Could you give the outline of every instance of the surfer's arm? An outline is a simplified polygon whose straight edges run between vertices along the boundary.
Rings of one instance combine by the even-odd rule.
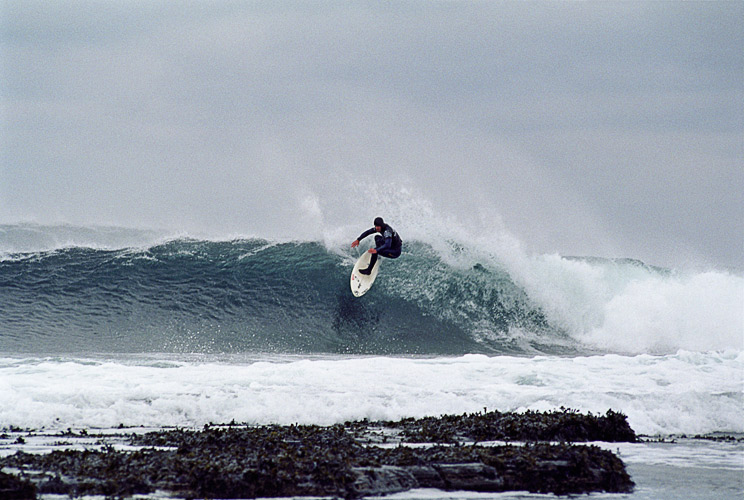
[[[372,228],[364,232],[358,237],[356,241],[359,242],[368,236],[376,232],[376,228]]]

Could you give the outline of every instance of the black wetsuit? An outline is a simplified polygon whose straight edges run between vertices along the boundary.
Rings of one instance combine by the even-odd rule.
[[[371,272],[377,260],[377,256],[381,255],[388,258],[394,259],[400,256],[402,249],[402,241],[396,231],[390,226],[386,224],[382,227],[382,235],[375,236],[376,248],[377,253],[372,254],[368,269],[362,270],[366,273]],[[377,232],[374,227],[360,234],[358,241],[362,240],[373,233]]]

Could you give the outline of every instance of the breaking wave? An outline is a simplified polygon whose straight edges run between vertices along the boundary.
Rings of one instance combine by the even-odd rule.
[[[38,250],[31,250],[39,241],[17,242],[6,227],[0,263],[0,352],[231,352],[454,355],[469,353],[552,354],[619,352],[675,352],[679,349],[700,350],[741,349],[744,279],[724,272],[680,273],[648,266],[639,261],[547,256],[495,256],[456,241],[436,246],[423,241],[406,242],[402,258],[382,261],[381,272],[371,292],[358,300],[350,294],[348,276],[358,251],[317,242],[278,242],[252,238],[217,241],[182,238],[142,244],[147,237],[133,233],[105,233],[111,240],[101,245],[101,231],[87,235],[99,244],[72,239]]]

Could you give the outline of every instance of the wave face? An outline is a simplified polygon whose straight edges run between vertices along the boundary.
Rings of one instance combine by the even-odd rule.
[[[385,260],[373,289],[362,298],[354,299],[349,290],[349,273],[358,254],[345,245],[336,247],[312,242],[273,242],[261,239],[210,241],[183,238],[144,244],[154,234],[66,229],[51,240],[47,231],[38,236],[27,233],[8,235],[8,227],[0,246],[0,352],[29,353],[132,352],[393,354],[454,355],[470,353],[563,354],[618,352],[675,352],[679,349],[699,350],[740,349],[744,279],[723,273],[704,273],[682,276],[632,260],[571,259],[554,256],[491,255],[471,246],[455,243],[407,242],[401,259]]]
[[[350,295],[348,280],[353,256],[336,254],[317,243],[275,243],[254,239],[225,242],[175,240],[148,248],[112,250],[76,247],[6,257],[0,264],[2,350],[54,352],[241,352],[252,351],[294,353],[384,353],[451,354],[467,352],[512,352],[532,348],[547,348],[560,338],[526,294],[502,273],[493,273],[481,268],[459,271],[446,267],[425,245],[413,244],[404,260],[385,262],[373,292],[359,300]],[[509,333],[514,327],[540,334],[523,346]],[[479,330],[487,330],[490,336],[478,335]]]

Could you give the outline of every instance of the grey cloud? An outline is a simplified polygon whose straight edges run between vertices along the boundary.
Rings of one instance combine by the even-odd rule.
[[[467,221],[481,209],[501,214],[506,225],[536,251],[637,257],[666,266],[689,260],[741,268],[742,203],[740,195],[744,97],[742,3],[510,3],[399,3],[377,6],[360,3],[137,2],[5,2],[1,36],[3,146],[0,168],[0,221],[25,219],[255,232],[269,236],[314,237],[307,229],[308,212],[320,211],[325,224],[344,226],[365,222],[371,208],[360,208],[350,183],[405,186],[454,217]]]

